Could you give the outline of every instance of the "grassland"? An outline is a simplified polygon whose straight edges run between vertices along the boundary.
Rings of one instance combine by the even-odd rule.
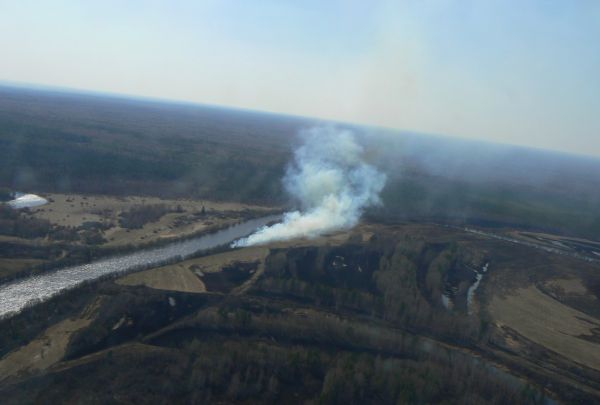
[[[561,355],[578,363],[600,371],[600,343],[584,339],[594,338],[594,329],[598,330],[600,326],[600,319],[591,317],[564,304],[544,294],[535,287],[531,286],[516,291],[512,294],[504,297],[495,296],[492,300],[489,307],[490,314],[500,329],[505,326],[514,330],[526,338]]]
[[[49,204],[21,211],[6,210],[8,218],[3,222],[0,218],[0,279],[8,279],[56,265],[65,265],[88,261],[95,257],[167,242],[213,231],[231,225],[248,218],[273,212],[274,207],[264,207],[248,204],[186,199],[164,199],[157,197],[116,196],[46,193]],[[30,232],[28,224],[34,224],[40,230],[35,233]],[[14,232],[24,228],[27,232]]]
[[[173,265],[168,268],[161,268],[153,269],[131,274],[117,281],[120,285],[143,285],[150,288],[165,290],[187,292],[205,292],[206,288],[204,284],[191,270],[182,264]]]
[[[96,195],[59,194],[50,193],[44,195],[51,201],[47,205],[31,209],[31,215],[36,218],[45,219],[54,225],[80,228],[86,223],[97,223],[107,228],[102,231],[105,242],[99,246],[115,247],[131,244],[141,244],[166,239],[180,238],[218,227],[222,227],[239,220],[241,214],[248,212],[266,212],[273,209],[254,205],[203,200],[177,199],[166,199],[155,197],[144,197],[134,196],[120,197]],[[134,207],[141,208],[149,206],[164,206],[165,213],[154,221],[148,221],[138,228],[128,228],[121,226],[119,218],[126,212]]]
[[[42,333],[19,350],[4,356],[0,362],[0,381],[23,374],[39,373],[44,371],[60,361],[65,355],[71,336],[76,332],[90,325],[100,307],[100,299],[96,299],[89,304],[82,312],[71,318],[65,319],[51,326]]]

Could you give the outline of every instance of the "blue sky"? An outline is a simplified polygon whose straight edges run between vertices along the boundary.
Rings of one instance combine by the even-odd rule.
[[[480,0],[360,1],[209,0],[205,1],[0,1],[0,80],[41,84],[215,104],[327,118],[405,129],[600,155],[600,1],[509,1]]]

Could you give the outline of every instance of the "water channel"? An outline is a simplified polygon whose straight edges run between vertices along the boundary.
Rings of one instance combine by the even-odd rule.
[[[270,222],[279,219],[278,214],[247,221],[210,234],[154,248],[145,249],[84,264],[61,269],[0,285],[0,318],[13,314],[34,303],[45,300],[65,290],[73,288],[84,282],[94,280],[112,274],[121,274],[143,269],[173,260],[188,258],[196,253],[230,243],[235,240],[248,235]]]

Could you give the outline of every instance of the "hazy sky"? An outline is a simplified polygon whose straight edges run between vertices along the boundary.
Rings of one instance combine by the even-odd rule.
[[[553,1],[516,0],[430,1],[321,0],[93,1],[56,1],[0,0],[0,80],[43,84],[217,104],[380,125],[388,127],[493,140],[600,155],[600,1],[571,0]]]

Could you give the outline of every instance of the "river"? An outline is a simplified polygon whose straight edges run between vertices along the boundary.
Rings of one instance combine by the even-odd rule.
[[[570,247],[563,245],[571,251],[563,250],[542,245],[537,243],[524,241],[511,237],[497,234],[467,227],[463,228],[455,226],[447,226],[456,229],[460,229],[470,233],[516,244],[533,248],[547,252],[570,257],[592,263],[600,263],[599,259],[594,258],[572,251]],[[596,255],[600,256],[597,252]]]
[[[176,242],[160,247],[140,250],[128,254],[107,258],[81,265],[69,267],[11,282],[0,286],[0,318],[13,314],[34,303],[45,300],[65,290],[73,288],[84,282],[94,280],[112,274],[120,274],[142,269],[176,259],[182,260],[199,252],[230,243],[235,240],[250,234],[258,228],[280,218],[277,214],[266,217],[253,219],[213,233],[184,241]]]

